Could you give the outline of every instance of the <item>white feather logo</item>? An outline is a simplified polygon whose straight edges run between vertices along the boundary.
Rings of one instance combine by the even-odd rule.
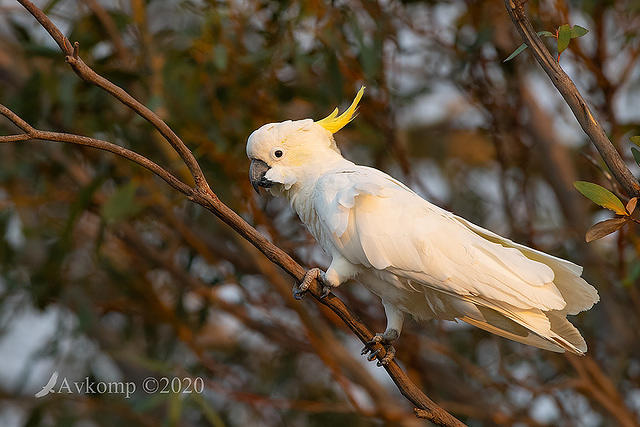
[[[50,378],[47,383],[42,389],[42,390],[36,393],[34,397],[39,398],[47,395],[50,393],[54,392],[53,389],[57,381],[59,375],[57,371],[55,371]]]

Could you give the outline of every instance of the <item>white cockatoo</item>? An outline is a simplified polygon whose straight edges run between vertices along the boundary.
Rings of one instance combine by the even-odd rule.
[[[387,363],[395,352],[390,344],[400,336],[405,312],[419,319],[461,320],[495,334],[522,343],[557,352],[586,353],[587,346],[581,334],[565,317],[591,308],[599,299],[596,289],[581,278],[582,267],[567,261],[511,241],[436,206],[422,198],[402,183],[377,169],[357,165],[343,157],[332,135],[351,121],[363,93],[361,88],[351,106],[340,116],[337,108],[327,117],[318,121],[308,119],[267,124],[254,131],[248,139],[246,150],[251,163],[250,179],[255,189],[265,187],[274,195],[286,197],[305,225],[332,260],[327,270],[311,269],[294,293],[299,299],[316,277],[327,289],[336,288],[349,279],[356,278],[382,300],[387,319],[386,330],[369,343],[380,342],[387,351],[382,363]]]

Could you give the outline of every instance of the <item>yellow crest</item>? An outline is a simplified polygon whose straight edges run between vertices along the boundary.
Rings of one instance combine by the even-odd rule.
[[[337,108],[328,116],[323,119],[315,122],[334,134],[349,123],[355,116],[358,104],[363,95],[365,87],[362,86],[348,109],[338,116],[339,109]]]

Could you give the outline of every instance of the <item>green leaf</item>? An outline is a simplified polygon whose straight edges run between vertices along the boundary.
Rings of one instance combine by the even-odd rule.
[[[639,146],[640,146],[640,136],[632,136],[631,138],[630,136],[630,141]]]
[[[577,190],[586,197],[593,201],[595,203],[620,215],[626,215],[625,207],[618,197],[608,190],[601,186],[596,184],[583,181],[577,181],[573,184]]]
[[[133,216],[142,210],[143,206],[136,202],[135,196],[137,188],[135,184],[131,182],[117,189],[102,206],[101,213],[106,222],[113,223],[129,218]]]
[[[528,47],[527,46],[524,42],[523,44],[519,46],[516,50],[507,57],[502,63],[507,62],[514,58]]]
[[[527,45],[524,43],[521,45],[502,62],[504,63],[510,61],[527,48]],[[548,31],[541,31],[537,33],[539,36],[550,37],[554,37],[556,36],[552,33]]]
[[[634,158],[637,164],[640,166],[640,150],[634,147],[631,147],[631,150]]]
[[[580,26],[576,25],[574,25],[571,30],[571,39],[581,37],[588,33],[589,30]]]
[[[537,36],[552,37],[556,37],[554,36],[556,35],[549,31],[541,31],[537,33],[539,35]]]
[[[565,25],[560,26],[558,30],[557,50],[559,55],[567,48],[571,39],[571,35],[572,31],[570,26],[567,24],[563,24]]]

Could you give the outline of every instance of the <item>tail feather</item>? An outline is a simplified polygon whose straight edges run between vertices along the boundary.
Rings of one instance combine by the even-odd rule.
[[[419,318],[437,318],[445,320],[451,320],[458,319],[487,331],[511,340],[543,349],[558,352],[568,351],[582,356],[587,350],[587,346],[579,331],[566,318],[566,310],[545,311],[538,309],[522,309],[503,302],[477,296],[464,296],[434,290],[426,287],[423,291],[427,304],[416,304],[410,307],[403,306],[403,310],[414,314]],[[417,306],[422,307],[422,311],[418,310]]]
[[[587,352],[587,344],[576,327],[567,320],[565,316],[567,314],[560,312],[548,312],[547,315],[551,323],[551,331],[560,339],[570,347],[570,351],[580,354],[583,354]]]
[[[474,224],[460,217],[454,216],[456,220],[460,222],[473,232],[492,242],[497,243],[503,246],[517,249],[530,259],[547,265],[554,272],[554,278],[553,282],[566,302],[565,313],[573,315],[588,310],[599,301],[598,291],[581,277],[582,271],[582,267],[571,262],[514,242],[510,240]]]
[[[582,311],[588,310],[599,301],[598,291],[581,277],[582,267],[568,261],[516,243],[456,216],[455,218],[477,234],[492,242],[497,243],[503,246],[517,249],[529,259],[545,264],[552,270],[554,275],[553,282],[567,305],[561,310],[542,311],[538,310],[521,310],[517,312],[501,303],[484,301],[480,301],[481,305],[488,306],[505,317],[533,332],[537,338],[528,337],[517,339],[507,336],[512,332],[500,328],[490,321],[474,319],[475,325],[488,330],[487,326],[501,331],[499,335],[542,348],[550,349],[549,344],[553,347],[553,351],[568,351],[582,355],[587,351],[587,345],[579,332],[566,318],[566,314],[575,315]],[[548,328],[538,321],[540,314],[544,315],[549,324]],[[540,345],[539,338],[543,340],[544,345]]]
[[[466,315],[459,318],[472,325],[517,342],[556,352],[568,351],[582,356],[587,350],[587,345],[580,333],[566,318],[566,313],[558,311],[544,311],[536,309],[524,310],[509,306],[503,303],[484,300],[473,301],[478,309],[480,316],[476,315],[471,316]]]
[[[484,321],[478,320],[465,316],[460,319],[474,326],[499,336],[527,345],[529,345],[546,350],[557,352],[564,352],[564,347],[560,346],[556,343],[544,339],[532,332],[528,331],[524,336],[505,329],[500,328]]]

